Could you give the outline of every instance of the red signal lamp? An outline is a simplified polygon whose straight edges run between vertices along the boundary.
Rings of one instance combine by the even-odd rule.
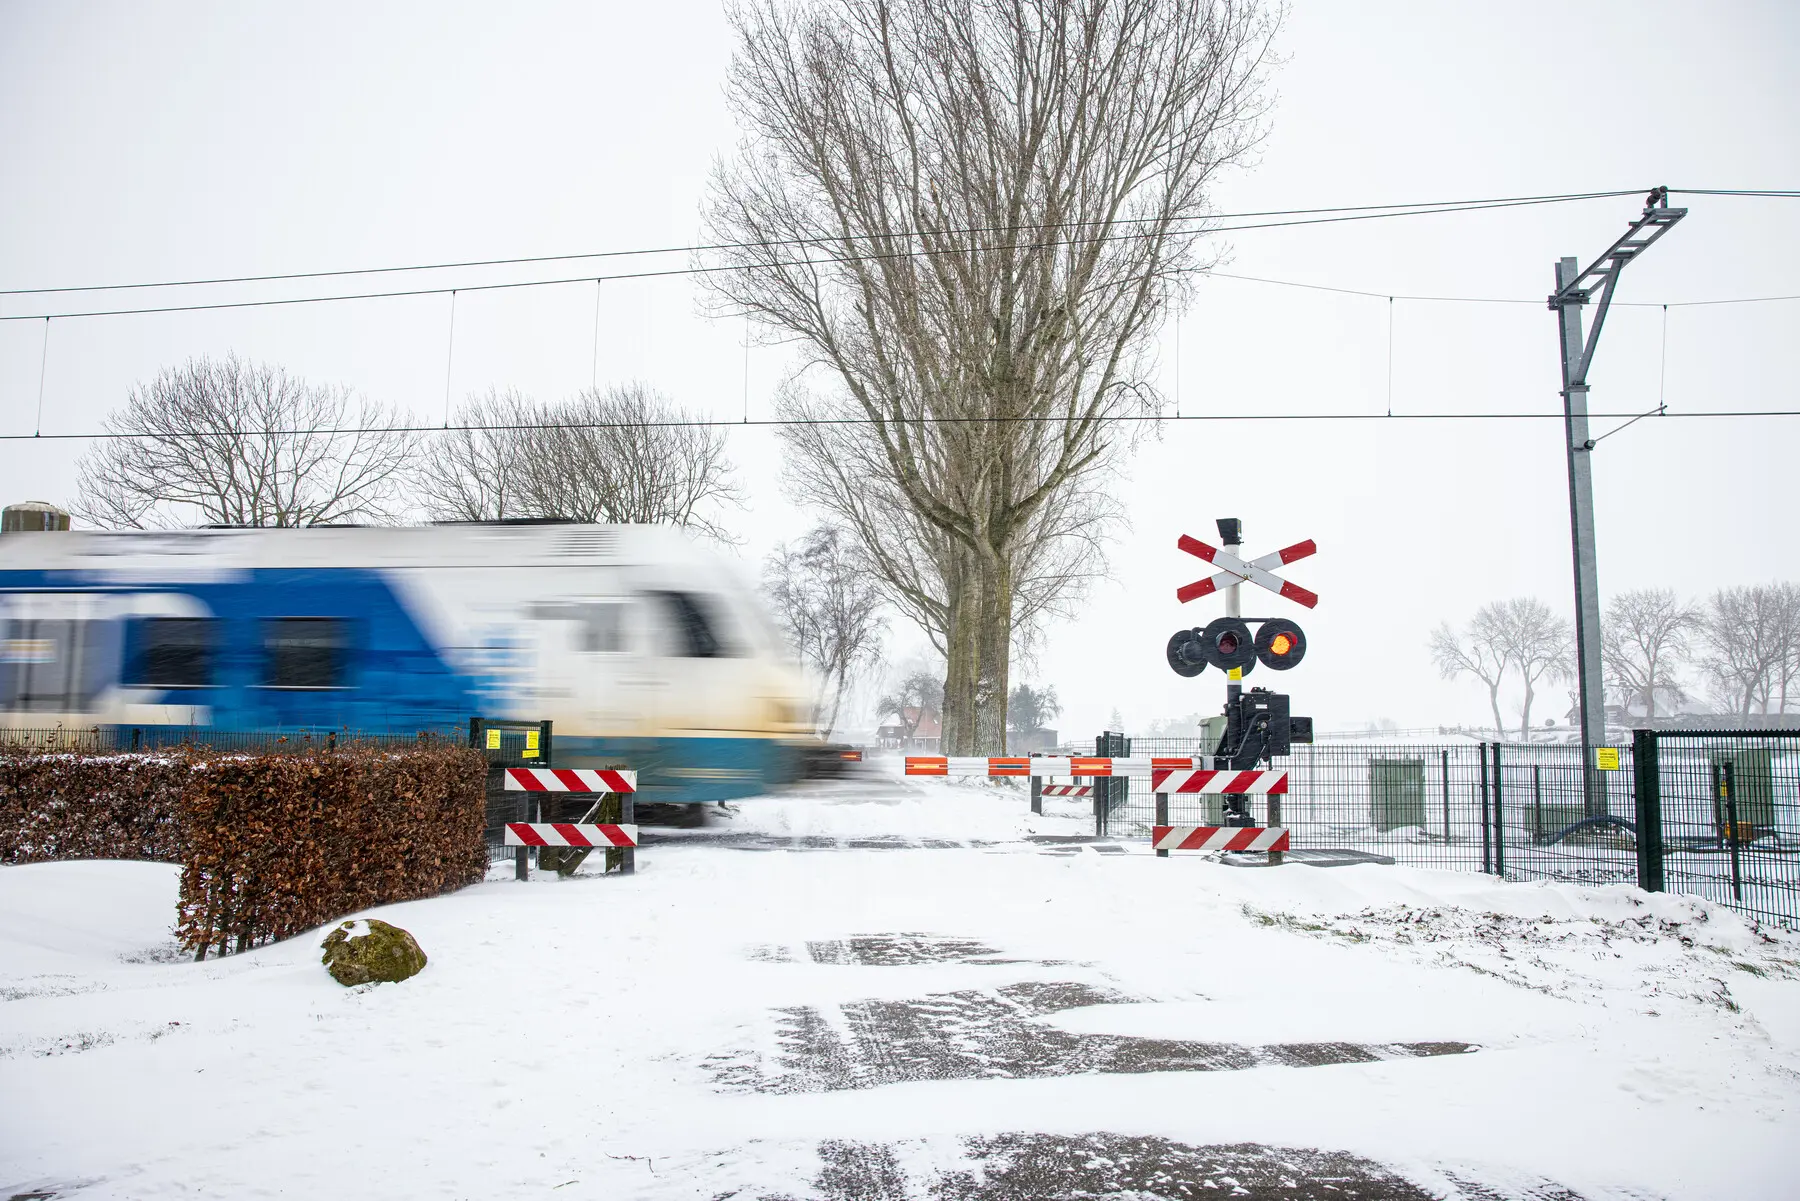
[[[1306,644],[1304,633],[1296,623],[1283,619],[1269,619],[1260,624],[1255,641],[1255,652],[1257,660],[1272,670],[1287,670],[1297,665],[1305,656]]]

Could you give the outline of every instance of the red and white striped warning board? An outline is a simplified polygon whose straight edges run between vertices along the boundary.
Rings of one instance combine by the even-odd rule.
[[[1152,826],[1154,849],[1158,851],[1286,851],[1290,849],[1289,830],[1279,827],[1196,827]]]
[[[1040,791],[1041,796],[1065,796],[1086,797],[1092,795],[1093,789],[1091,785],[1059,785],[1051,784],[1041,786]]]
[[[1190,757],[1157,758],[1145,757],[971,757],[910,756],[905,759],[905,774],[910,776],[997,777],[1151,777],[1155,771],[1189,769],[1201,766],[1202,762]]]
[[[591,769],[508,768],[505,772],[504,789],[518,791],[584,793],[636,793],[636,772],[627,770]]]
[[[589,848],[634,847],[638,846],[638,827],[634,824],[525,823],[506,824],[505,845],[533,847],[570,847]]]
[[[1221,569],[1218,573],[1177,589],[1177,600],[1184,603],[1207,595],[1226,587],[1249,581],[1309,608],[1316,607],[1319,598],[1315,593],[1276,576],[1269,570],[1315,554],[1317,545],[1310,539],[1246,562],[1226,551],[1215,548],[1187,535],[1181,535],[1178,541],[1178,548],[1203,559]]]
[[[1231,794],[1284,794],[1288,791],[1287,772],[1283,770],[1160,770],[1152,773],[1152,791],[1156,793],[1181,794]]]

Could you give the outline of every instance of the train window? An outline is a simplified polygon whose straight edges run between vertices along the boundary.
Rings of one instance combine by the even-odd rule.
[[[709,616],[707,603],[697,594],[671,590],[652,593],[660,601],[670,624],[675,657],[713,658],[730,656],[738,653],[720,638],[715,623]]]
[[[77,712],[89,709],[117,670],[118,623],[103,620],[14,618],[0,621],[0,710],[48,712]]]
[[[621,653],[627,650],[625,618],[627,606],[619,602],[590,602],[582,605],[581,648],[585,653]]]
[[[304,689],[346,687],[348,678],[349,622],[343,618],[272,618],[264,622],[263,642],[265,655],[264,685],[271,688]]]
[[[142,621],[139,650],[133,685],[150,688],[195,688],[212,686],[214,649],[216,644],[216,621],[211,618],[153,618]]]

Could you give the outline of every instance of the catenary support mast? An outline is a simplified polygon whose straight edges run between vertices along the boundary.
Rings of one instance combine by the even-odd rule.
[[[1562,258],[1555,266],[1556,291],[1549,297],[1549,307],[1558,312],[1576,600],[1577,674],[1587,816],[1595,816],[1605,807],[1594,768],[1593,748],[1606,743],[1601,646],[1600,611],[1593,506],[1592,454],[1595,444],[1588,427],[1588,372],[1622,269],[1687,213],[1685,208],[1667,208],[1667,187],[1652,190],[1642,215],[1629,226],[1625,234],[1583,272],[1574,257]],[[1591,299],[1596,302],[1592,325],[1583,338],[1582,309]]]

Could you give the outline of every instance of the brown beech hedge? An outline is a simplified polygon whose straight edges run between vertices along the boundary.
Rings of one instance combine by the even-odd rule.
[[[177,801],[190,768],[179,755],[115,755],[0,747],[0,863],[11,864],[86,858],[114,858],[181,863],[183,844]]]
[[[450,743],[424,743],[403,747],[345,744],[333,750],[248,754],[188,748],[152,754],[89,756],[39,752],[0,755],[0,863],[90,857],[155,859],[183,864],[177,937],[200,957],[284,938],[368,907],[437,895],[482,879],[488,859],[484,842],[486,763],[480,753]]]

